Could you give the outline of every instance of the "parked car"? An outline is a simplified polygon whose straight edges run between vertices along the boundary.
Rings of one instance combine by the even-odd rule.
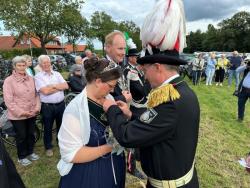
[[[65,59],[67,63],[67,65],[71,65],[75,64],[75,58],[76,56],[72,54],[67,53],[63,53],[61,54],[56,54],[62,56],[65,58]]]
[[[50,57],[51,63],[52,63],[59,66],[63,67],[67,65],[67,63],[64,57],[60,55],[47,55]]]

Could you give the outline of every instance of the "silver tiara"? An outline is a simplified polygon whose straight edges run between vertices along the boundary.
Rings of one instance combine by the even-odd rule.
[[[101,73],[107,72],[117,68],[118,65],[115,63],[111,61],[110,61],[107,67],[105,67]]]

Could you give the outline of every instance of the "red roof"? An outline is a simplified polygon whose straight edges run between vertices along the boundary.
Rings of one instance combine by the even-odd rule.
[[[16,41],[15,37],[13,36],[0,36],[0,50],[7,50],[12,49]]]
[[[24,41],[24,43],[19,42],[15,41],[18,39],[17,38],[13,36],[0,36],[0,50],[9,50],[14,48],[15,49],[26,49],[30,47],[30,44],[26,42],[29,40],[27,37],[22,37],[24,38],[20,39]],[[56,37],[53,41],[57,43],[55,44],[47,44],[45,45],[46,49],[63,49],[63,48],[60,43],[58,39]],[[37,39],[32,37],[31,40],[31,46],[37,48],[41,48],[41,42]]]
[[[86,45],[76,45],[75,50],[77,52],[81,52],[85,51],[86,47]],[[68,52],[73,52],[73,45],[71,44],[67,44],[63,47],[65,47],[65,51]]]
[[[0,50],[22,49],[25,49],[30,48],[30,44],[26,42],[29,42],[29,38],[24,36],[21,40],[17,42],[17,38],[13,36],[0,36]],[[52,43],[53,44],[49,43],[45,45],[45,48],[49,50],[58,49],[64,49],[64,51],[69,52],[73,52],[73,45],[71,44],[64,44],[66,45],[62,46],[58,38],[55,37]],[[31,46],[37,48],[41,48],[41,42],[37,39],[33,37],[31,37]],[[76,45],[76,47],[75,51],[78,52],[82,52],[86,49],[86,45]],[[53,43],[54,41],[54,45]],[[22,41],[24,42],[21,42]]]

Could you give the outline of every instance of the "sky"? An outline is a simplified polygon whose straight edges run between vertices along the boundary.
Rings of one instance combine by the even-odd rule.
[[[184,5],[186,17],[187,32],[199,30],[206,32],[208,24],[212,24],[215,26],[224,19],[230,18],[236,13],[243,10],[248,11],[250,10],[250,0],[184,0]],[[136,23],[141,28],[144,19],[153,6],[157,0],[86,0],[84,5],[82,9],[82,13],[88,20],[95,11],[105,11],[109,15],[117,22],[125,20],[132,21]],[[97,44],[95,40],[95,47],[97,47]]]
[[[184,4],[185,11],[187,23],[187,32],[194,31],[198,29],[202,31],[206,31],[208,24],[212,24],[215,26],[224,19],[230,18],[236,13],[243,10],[248,11],[250,10],[250,0],[183,0]],[[89,20],[92,14],[96,11],[105,11],[109,15],[117,22],[126,20],[135,22],[139,27],[143,24],[143,21],[147,14],[152,8],[152,7],[157,0],[86,0],[81,11],[82,15],[86,17]],[[100,43],[94,40],[95,48],[101,48]],[[3,27],[1,23],[0,22],[0,27]],[[2,31],[3,34],[7,33]]]

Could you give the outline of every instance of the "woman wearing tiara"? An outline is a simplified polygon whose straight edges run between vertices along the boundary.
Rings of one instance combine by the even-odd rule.
[[[61,158],[57,166],[61,177],[59,185],[60,188],[82,187],[87,188],[123,188],[125,185],[125,160],[123,151],[119,156],[117,153],[112,152],[112,147],[107,143],[106,132],[108,125],[105,114],[102,107],[105,98],[113,98],[109,94],[114,88],[120,75],[120,70],[111,63],[106,60],[99,60],[96,58],[90,58],[83,64],[86,71],[86,76],[87,84],[84,90],[72,100],[65,110],[62,123],[58,136]]]

